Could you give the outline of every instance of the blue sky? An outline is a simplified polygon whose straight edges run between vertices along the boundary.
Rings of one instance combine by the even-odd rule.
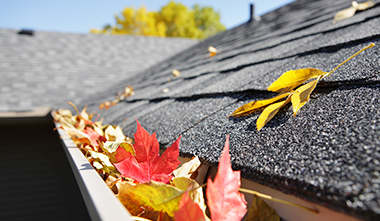
[[[106,24],[115,24],[114,15],[120,13],[124,7],[134,6],[136,8],[145,5],[149,11],[157,11],[163,6],[167,4],[170,0],[137,0],[133,1],[121,0],[0,0],[0,28],[23,29],[21,28],[45,31],[72,32],[77,33],[88,33],[91,28],[101,29]],[[197,3],[202,6],[211,6],[221,14],[221,22],[229,29],[247,21],[249,18],[249,4],[254,2],[255,8],[255,13],[261,15],[280,7],[293,1],[294,0],[228,0],[215,1],[207,0],[178,0],[174,2],[180,2],[190,8]]]

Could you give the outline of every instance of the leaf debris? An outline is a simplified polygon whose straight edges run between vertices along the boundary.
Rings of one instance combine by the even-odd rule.
[[[124,135],[120,127],[111,125],[103,125],[101,121],[92,121],[93,114],[88,114],[85,107],[80,113],[72,103],[78,114],[74,117],[69,110],[59,110],[53,112],[53,117],[71,137],[109,187],[136,220],[171,220],[175,219],[184,221],[191,220],[210,220],[206,213],[205,197],[202,189],[207,184],[199,185],[193,178],[201,164],[197,156],[177,169],[179,163],[178,159],[180,137],[160,156],[158,144],[155,134],[150,135],[140,124],[137,120],[137,128],[134,141]],[[246,212],[246,202],[243,194],[239,193],[240,181],[240,171],[232,171],[229,153],[229,139],[227,136],[226,143],[220,161],[217,175],[214,181],[208,180],[206,192],[209,206],[213,220],[240,220]],[[255,191],[243,190],[265,198],[295,206],[300,206],[286,202]]]
[[[335,14],[334,18],[333,23],[352,17],[354,14],[355,16],[356,11],[360,11],[368,9],[374,6],[375,6],[375,2],[373,0],[369,0],[369,1],[362,3],[357,3],[356,1],[352,1],[352,6],[346,9],[340,11]]]
[[[210,45],[208,49],[209,55],[209,57],[212,57],[216,55],[217,53],[217,49],[215,47],[211,46]]]
[[[118,93],[113,101],[106,101],[102,103],[99,105],[99,109],[103,110],[107,110],[111,107],[114,106],[121,101],[126,99],[128,97],[134,95],[134,91],[133,87],[129,85],[130,86],[125,87],[124,92],[122,93]]]
[[[179,77],[181,73],[179,73],[181,72],[177,70],[173,70],[172,73],[173,76],[175,77]]]

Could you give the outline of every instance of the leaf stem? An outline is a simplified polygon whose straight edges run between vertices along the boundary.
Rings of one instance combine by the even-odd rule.
[[[371,44],[365,47],[354,54],[348,58],[340,64],[333,69],[332,71],[328,72],[329,73],[324,76],[325,77],[326,77],[330,75],[341,66],[346,63],[346,62],[350,60],[362,52],[366,50],[375,46],[374,42],[373,44],[372,42]]]
[[[255,191],[242,188],[239,188],[239,191],[255,195],[262,198],[277,202],[289,205],[303,209],[316,214],[320,213],[318,211],[301,205],[294,203],[279,199],[273,197],[269,195],[268,195]]]
[[[78,116],[80,116],[80,114],[77,108],[73,103],[69,101],[68,104],[72,106],[75,110],[76,111]]]

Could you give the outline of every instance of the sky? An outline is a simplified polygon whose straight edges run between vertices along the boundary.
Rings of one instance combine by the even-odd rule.
[[[132,1],[124,0],[0,0],[0,28],[21,29],[30,29],[38,31],[47,31],[77,33],[88,33],[91,28],[101,29],[107,24],[115,24],[114,14],[119,14],[126,7],[133,7],[138,8],[144,4],[149,11],[159,11],[161,7],[167,4],[170,0],[136,0]],[[255,14],[259,16],[278,8],[295,0],[221,0],[217,1],[205,0],[176,0],[175,2],[179,2],[189,7],[198,4],[201,6],[210,6],[221,13],[221,22],[229,29],[248,21],[249,17],[249,3],[255,4]]]

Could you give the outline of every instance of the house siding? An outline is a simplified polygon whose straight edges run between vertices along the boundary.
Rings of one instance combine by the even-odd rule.
[[[90,218],[72,171],[61,145],[58,133],[54,129],[53,119],[49,116],[44,118],[26,119],[12,122],[8,119],[6,123],[0,120],[0,166],[2,169],[0,187],[0,220],[90,220]]]

